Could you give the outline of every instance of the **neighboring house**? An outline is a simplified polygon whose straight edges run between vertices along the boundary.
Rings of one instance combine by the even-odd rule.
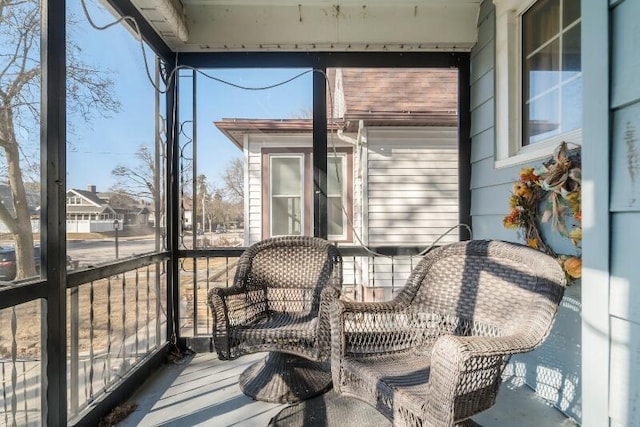
[[[330,87],[328,93],[334,101],[328,113],[329,122],[327,172],[328,238],[341,244],[352,245],[380,246],[405,245],[426,247],[458,223],[457,76],[457,70],[441,69],[390,70],[374,69],[333,69],[328,72]],[[245,245],[249,245],[267,237],[288,234],[311,235],[313,226],[312,119],[253,119],[231,118],[214,123],[245,155]],[[459,233],[454,229],[442,242],[456,241]]]
[[[180,214],[181,219],[184,229],[189,230],[193,229],[193,202],[190,196],[185,195],[182,199]]]
[[[149,225],[150,207],[148,204],[136,200],[129,196],[120,193],[108,192],[98,192],[97,196],[111,206],[116,213],[116,216],[122,220],[125,226],[145,226]]]
[[[95,186],[90,185],[87,190],[73,189],[68,189],[66,198],[67,222],[67,232],[97,232],[114,231],[115,221],[118,220],[118,227],[121,231],[126,226],[144,226],[148,225],[150,211],[148,207],[130,197],[110,192],[98,193]]]
[[[32,219],[35,219],[39,218],[40,208],[40,188],[39,184],[32,182],[25,182],[24,185],[28,208]],[[13,201],[10,187],[6,184],[0,184],[0,202],[8,208],[12,214],[14,214],[13,207]]]
[[[40,231],[40,185],[32,182],[25,182],[24,184],[28,208],[30,216],[32,231],[35,233]],[[0,203],[7,207],[11,214],[15,215],[13,207],[13,201],[9,185],[5,184],[0,184]],[[4,222],[0,221],[0,233],[10,233],[9,229]]]

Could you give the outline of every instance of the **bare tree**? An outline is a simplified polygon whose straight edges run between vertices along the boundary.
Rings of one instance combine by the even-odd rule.
[[[243,161],[239,158],[234,158],[230,163],[223,173],[224,189],[223,193],[225,209],[225,221],[232,220],[236,222],[242,222],[244,217],[244,166]]]
[[[154,180],[154,172],[156,168],[154,154],[148,146],[140,145],[134,156],[137,161],[134,165],[118,165],[112,171],[112,175],[116,178],[116,182],[111,188],[113,192],[124,194],[151,202],[154,200],[155,195],[159,193],[155,187]]]
[[[224,200],[223,191],[219,189],[213,193],[212,198],[212,217],[216,224],[226,224],[231,217],[230,204]]]
[[[14,238],[17,261],[17,279],[35,275],[33,236],[25,186],[25,177],[34,166],[30,160],[39,145],[39,131],[35,131],[40,121],[40,21],[41,17],[40,0],[0,0],[0,146],[5,153],[1,163],[6,170],[11,199],[9,206],[0,203],[0,219],[7,227]],[[117,111],[121,105],[112,97],[113,81],[101,71],[82,62],[78,57],[80,49],[70,41],[67,45],[67,94],[69,115],[77,114],[87,121],[97,114],[106,114]],[[19,129],[29,130],[29,136],[23,136]]]
[[[225,186],[225,196],[231,200],[229,201],[242,201],[244,198],[244,182],[243,161],[239,158],[234,158],[223,174],[223,179]]]
[[[149,146],[140,145],[134,156],[136,161],[135,165],[119,165],[112,170],[112,174],[116,179],[116,183],[110,188],[113,192],[126,195],[135,199],[150,202],[152,206],[159,206],[162,212],[154,212],[155,218],[154,227],[160,227],[160,219],[163,214],[164,202],[162,198],[163,193],[160,188],[157,188],[156,182],[162,185],[162,180],[156,179],[156,174],[162,169],[156,165],[155,154]]]

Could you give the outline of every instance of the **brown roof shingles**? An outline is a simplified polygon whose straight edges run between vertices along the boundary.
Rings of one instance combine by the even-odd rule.
[[[334,127],[351,129],[357,120],[365,120],[368,125],[387,126],[399,125],[406,126],[455,126],[457,122],[457,69],[417,69],[341,68],[344,103],[344,115],[331,122]],[[239,147],[242,146],[240,135],[245,132],[311,132],[313,122],[309,119],[225,119],[213,123]],[[336,70],[332,69],[327,72],[331,91],[335,90]],[[332,93],[332,97],[341,95]]]
[[[344,68],[342,73],[345,107],[344,119],[350,121],[377,117],[377,121],[384,122],[385,118],[391,121],[404,120],[418,120],[422,118],[437,117],[451,121],[457,120],[457,69],[387,69],[365,68]]]

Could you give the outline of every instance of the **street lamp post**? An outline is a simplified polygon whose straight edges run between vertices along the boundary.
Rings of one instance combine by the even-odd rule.
[[[119,246],[118,237],[119,227],[119,223],[118,219],[115,219],[113,223],[114,228],[115,232],[115,258],[118,259],[119,259]]]

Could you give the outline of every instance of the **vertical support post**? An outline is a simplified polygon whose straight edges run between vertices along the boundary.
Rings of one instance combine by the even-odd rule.
[[[161,243],[161,231],[163,216],[161,212],[167,212],[166,200],[167,200],[166,188],[161,189],[162,176],[167,177],[166,147],[162,140],[160,132],[160,122],[161,118],[160,113],[160,91],[154,91],[155,133],[154,176],[154,189],[156,193],[154,199],[155,219],[154,217],[155,239],[155,247],[156,253],[165,248],[166,236]],[[161,341],[161,288],[160,284],[162,279],[160,264],[157,262],[155,270],[155,280],[154,284],[155,300],[155,345],[160,345]],[[160,57],[156,57],[154,79],[156,87],[160,87],[161,82],[160,75],[161,61]],[[167,232],[165,215],[164,221],[165,231],[165,237]],[[167,124],[165,121],[164,128],[168,132]],[[164,207],[161,203],[165,203]]]
[[[41,424],[50,426],[67,425],[67,384],[66,373],[67,369],[66,310],[66,225],[65,221],[66,201],[66,21],[66,0],[44,0],[41,9],[41,67],[42,73],[41,96],[41,199],[42,203],[41,226],[42,270],[48,282],[46,293],[46,301],[42,310],[44,322],[42,337],[45,346],[42,350],[43,389],[42,398],[42,417]]]
[[[166,96],[167,114],[167,188],[166,225],[168,241],[168,250],[171,254],[168,264],[167,287],[167,339],[173,343],[176,342],[179,324],[178,317],[179,302],[178,287],[178,274],[179,264],[178,260],[179,238],[179,205],[180,201],[179,188],[179,115],[178,107],[179,85],[179,73],[176,71],[168,83],[168,88]]]
[[[70,290],[70,331],[69,354],[70,359],[69,363],[70,385],[69,389],[70,409],[72,416],[78,414],[79,410],[79,290],[77,287]]]
[[[611,399],[610,380],[612,368],[611,355],[612,340],[611,325],[612,318],[610,313],[612,221],[610,207],[611,127],[611,90],[612,32],[611,1],[583,2],[581,32],[583,86],[582,147],[582,209],[583,215],[582,266],[582,334],[581,338],[582,376],[582,426],[593,427],[613,424],[610,415],[611,411],[609,403]],[[633,405],[637,401],[635,396],[630,398]],[[588,50],[599,55],[587,54]],[[630,368],[631,375],[637,369]]]
[[[326,68],[314,69],[313,76],[313,170],[314,230],[314,236],[326,239],[328,235],[327,216],[327,117],[326,94]]]
[[[471,139],[470,135],[471,121],[470,98],[470,59],[468,53],[460,53],[458,57],[458,109],[459,113],[458,122],[458,195],[459,223],[472,227],[471,206]],[[464,227],[459,227],[459,241],[469,240],[471,236],[468,230]]]
[[[162,167],[161,160],[165,158],[159,154],[165,152],[160,132],[161,127],[160,122],[161,118],[160,113],[160,91],[154,90],[154,111],[155,143],[154,158],[153,181],[154,195],[153,199],[154,203],[154,233],[155,251],[159,252],[161,248],[160,232],[161,232],[161,194],[160,181],[161,174],[160,172]],[[154,82],[156,87],[160,88],[160,72],[161,60],[157,55],[155,59]],[[157,279],[160,276],[156,275]]]
[[[195,189],[197,178],[197,150],[198,146],[197,131],[197,72],[192,69],[192,122],[193,166],[194,188],[193,193],[195,202],[196,189]],[[196,258],[192,258],[193,266],[193,304],[195,308],[193,316],[193,333],[195,337],[198,333],[198,309],[199,305],[198,296],[198,286],[197,282],[198,272]],[[202,248],[207,247],[205,212],[205,203],[206,189],[202,187],[202,227],[203,231]],[[192,233],[196,235],[192,226]],[[194,243],[194,249],[196,248]]]
[[[198,181],[197,158],[196,121],[196,78],[197,74],[195,70],[192,70],[191,78],[192,82],[192,133],[191,137],[192,141],[192,195],[193,193],[192,202],[192,216],[191,221],[192,227],[192,248],[196,249],[198,240],[197,236],[198,226],[197,228],[198,192]],[[204,192],[203,190],[202,219],[203,242],[202,247],[204,247],[205,224],[204,201]]]

